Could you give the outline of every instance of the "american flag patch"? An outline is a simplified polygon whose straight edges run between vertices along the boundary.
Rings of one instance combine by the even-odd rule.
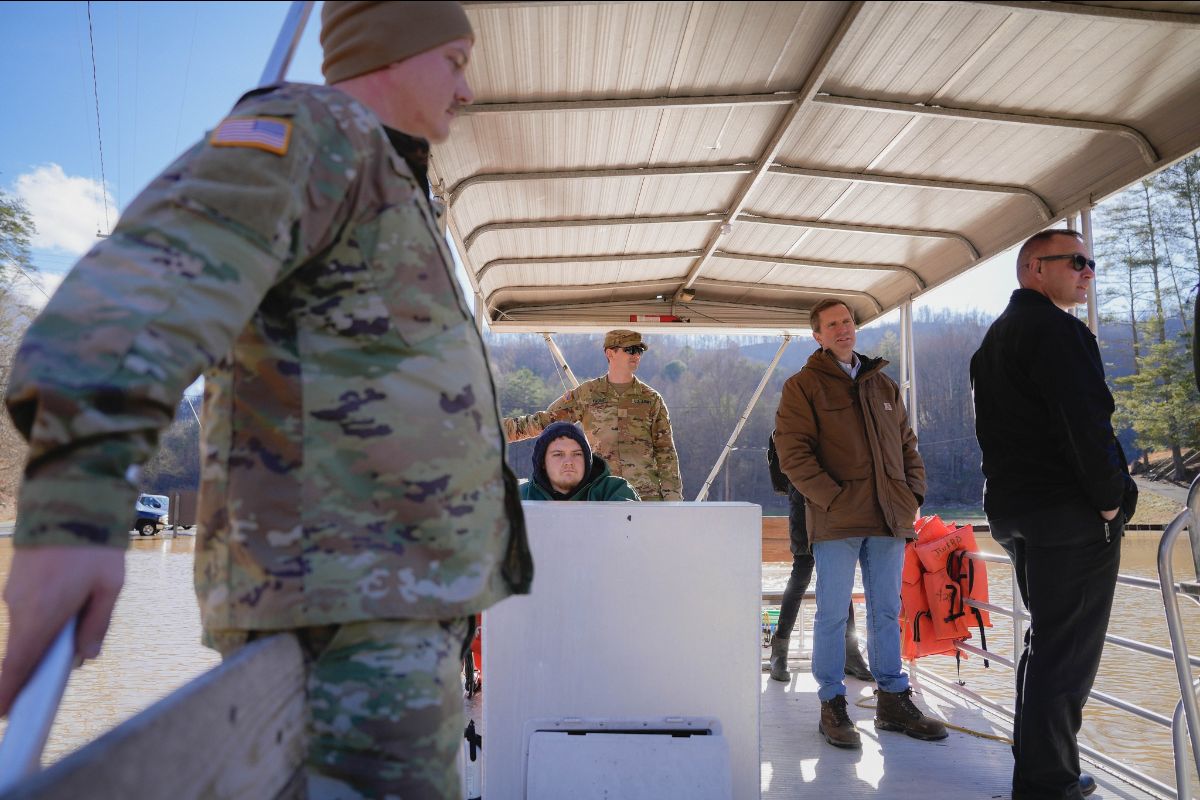
[[[279,155],[285,155],[287,151],[292,127],[292,123],[288,120],[266,117],[250,117],[246,118],[230,118],[222,121],[212,133],[209,140],[211,145],[225,147],[243,147],[259,149]]]

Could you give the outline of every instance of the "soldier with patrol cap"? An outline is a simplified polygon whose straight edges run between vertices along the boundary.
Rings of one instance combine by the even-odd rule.
[[[607,374],[583,383],[554,402],[546,411],[505,419],[503,425],[509,442],[535,437],[555,421],[567,420],[581,424],[593,451],[607,462],[613,474],[626,479],[634,488],[642,500],[683,501],[681,476],[667,409],[660,395],[634,375],[648,346],[638,332],[620,329],[607,332],[603,346],[609,367]]]
[[[428,141],[444,141],[456,111],[474,97],[464,74],[475,39],[464,9],[454,2],[330,2],[322,10],[325,87],[284,83],[251,92],[203,139],[172,164],[129,207],[112,233],[79,262],[26,335],[11,374],[6,407],[31,446],[18,508],[14,557],[5,596],[10,612],[8,648],[0,683],[0,712],[4,713],[57,629],[78,614],[77,653],[96,657],[121,585],[139,465],[150,458],[186,387],[205,373],[203,472],[195,566],[205,641],[227,654],[254,638],[291,630],[306,652],[309,717],[308,794],[313,797],[455,797],[459,791],[455,757],[463,732],[459,664],[476,613],[531,585],[532,569],[515,479],[504,465],[504,441],[485,349],[466,309],[427,194]]]

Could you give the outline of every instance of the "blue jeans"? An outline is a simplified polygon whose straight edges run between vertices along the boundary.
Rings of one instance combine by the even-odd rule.
[[[812,672],[819,685],[818,696],[824,702],[846,693],[844,681],[845,653],[844,635],[848,608],[852,595],[856,563],[861,563],[866,603],[868,661],[871,671],[881,691],[900,692],[909,688],[909,680],[901,665],[899,620],[901,575],[905,541],[891,536],[869,536],[812,543],[816,572],[816,608],[812,662]]]

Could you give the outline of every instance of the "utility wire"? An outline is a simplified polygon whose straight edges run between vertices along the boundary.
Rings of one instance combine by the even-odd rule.
[[[122,160],[122,147],[121,134],[122,130],[121,109],[122,105],[121,84],[121,50],[120,46],[121,36],[121,2],[116,2],[116,82],[117,96],[116,105],[117,109],[116,116],[117,121],[116,128],[116,170],[115,201],[119,212],[121,206]]]
[[[179,150],[179,141],[182,124],[182,119],[185,106],[190,74],[190,67],[192,60],[196,35],[197,24],[199,9],[194,10],[191,38],[189,46],[182,89],[180,93],[180,108],[174,147],[174,150],[177,154]]]
[[[17,272],[26,277],[33,286],[49,301],[50,296],[36,280],[19,265],[14,263],[13,265]]]
[[[136,192],[139,186],[137,169],[138,165],[138,115],[140,71],[140,27],[141,3],[135,4],[135,54],[134,71],[133,114],[133,138],[132,151],[135,155],[132,166],[132,181],[133,192]]]
[[[107,184],[105,174],[101,128],[97,73],[96,66],[93,21],[90,0],[88,0],[87,5],[88,26],[92,66],[98,141],[99,145],[101,180],[101,191],[105,215],[105,230],[111,230],[107,201]]]

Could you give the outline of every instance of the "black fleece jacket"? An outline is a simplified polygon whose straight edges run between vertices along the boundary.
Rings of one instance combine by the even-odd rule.
[[[1081,500],[1098,512],[1123,506],[1130,514],[1137,494],[1111,424],[1115,404],[1104,378],[1103,366],[1095,337],[1084,323],[1055,306],[1050,299],[1032,289],[1017,289],[1005,310],[990,328],[969,366],[976,414],[976,431],[982,452],[982,468],[985,476],[984,507],[989,519],[1004,519]],[[1132,490],[1132,503],[1125,495]]]

